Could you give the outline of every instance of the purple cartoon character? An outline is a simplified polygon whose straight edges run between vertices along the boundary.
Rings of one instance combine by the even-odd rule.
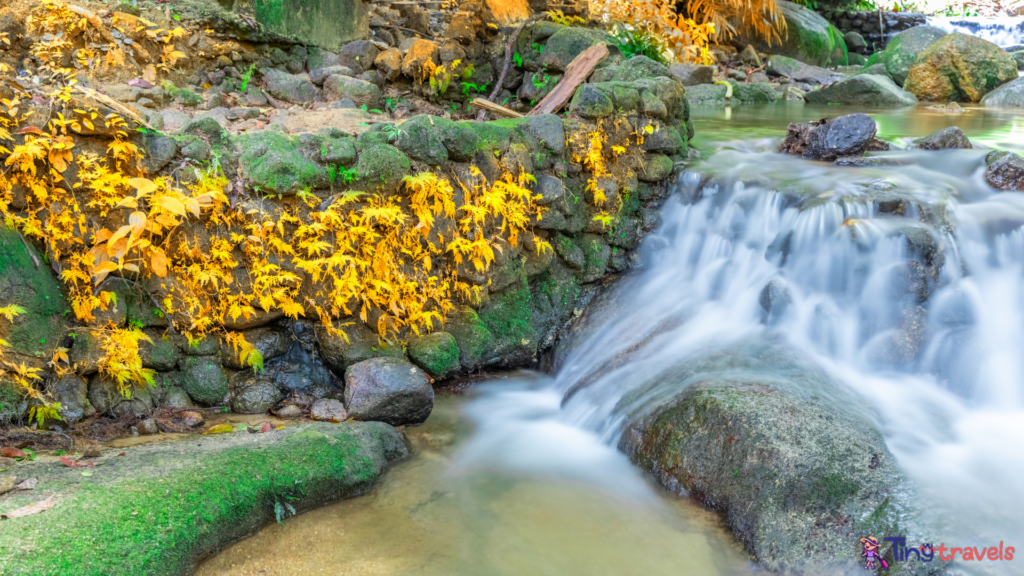
[[[860,539],[864,549],[862,555],[866,560],[866,564],[864,568],[868,570],[874,570],[879,569],[876,565],[876,561],[880,563],[883,569],[888,570],[887,564],[878,552],[880,545],[878,540],[874,537],[868,537]]]

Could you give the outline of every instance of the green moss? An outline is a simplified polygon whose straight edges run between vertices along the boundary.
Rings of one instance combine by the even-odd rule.
[[[32,248],[27,247],[18,232],[0,223],[0,306],[17,305],[27,310],[10,322],[5,318],[0,319],[0,337],[9,342],[14,353],[39,358],[48,358],[49,351],[59,345],[65,327],[62,317],[68,308],[56,279],[42,257]]]
[[[328,173],[324,167],[309,160],[299,150],[299,143],[286,135],[271,131],[239,135],[236,139],[241,151],[240,158],[242,174],[254,188],[259,188],[263,193],[278,194],[293,194],[305,189],[319,189],[326,188],[330,185]]]
[[[518,119],[506,119],[495,121],[470,123],[466,125],[476,134],[478,141],[477,150],[482,151],[492,152],[495,151],[502,152],[510,146],[513,131],[520,125],[526,123]]]
[[[436,332],[431,334],[413,339],[409,342],[408,351],[410,359],[433,377],[440,379],[457,370],[460,365],[460,351],[456,339],[450,334],[446,332]]]
[[[83,477],[81,470],[63,467],[57,463],[32,463],[23,471],[43,480],[33,492],[19,493],[2,503],[4,512],[41,499],[40,494],[57,494],[57,505],[45,513],[0,524],[0,564],[11,573],[34,575],[66,574],[115,576],[145,574],[158,576],[190,573],[196,560],[252,532],[274,519],[274,502],[289,503],[300,511],[368,490],[381,475],[388,461],[405,454],[396,430],[379,423],[335,425],[315,424],[274,432],[266,436],[236,434],[226,438],[203,438],[183,456],[186,444],[136,449],[123,458],[109,457]]]
[[[169,97],[187,107],[194,107],[203,103],[202,97],[186,87],[179,87],[166,80],[162,85],[163,90]]]
[[[460,361],[464,369],[471,370],[479,366],[484,359],[484,355],[488,353],[493,349],[492,344],[495,337],[473,309],[466,306],[453,311],[446,320],[445,330],[454,336],[460,350]]]
[[[810,489],[809,501],[815,505],[830,511],[838,508],[859,492],[860,486],[854,481],[839,473],[836,473],[819,478]]]
[[[392,146],[385,144],[375,144],[365,148],[360,152],[356,166],[358,177],[361,183],[372,186],[380,186],[399,183],[409,173],[411,166],[409,158]]]

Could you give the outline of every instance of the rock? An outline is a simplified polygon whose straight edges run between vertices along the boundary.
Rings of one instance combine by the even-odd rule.
[[[600,90],[591,84],[584,84],[578,88],[569,105],[570,113],[574,113],[589,119],[593,119],[602,118],[611,115],[614,110],[614,106],[611,99]]]
[[[852,53],[861,53],[867,48],[867,44],[862,35],[855,31],[851,31],[844,34],[843,39],[848,50]]]
[[[349,98],[358,106],[375,107],[379,105],[381,97],[381,89],[373,83],[347,76],[335,74],[328,77],[324,82],[324,92],[330,99],[337,100],[343,98]]]
[[[439,64],[440,56],[439,49],[436,43],[429,40],[417,39],[412,42],[410,47],[406,52],[402,61],[402,73],[406,76],[412,79],[421,81],[425,79],[429,76],[429,70],[426,66],[426,61],[431,61],[435,65]]]
[[[807,7],[790,2],[779,0],[776,4],[780,16],[785,19],[786,29],[780,46],[777,39],[771,43],[759,36],[744,33],[737,36],[733,41],[738,45],[751,44],[757,51],[787,56],[815,66],[828,66],[845,65],[845,44],[842,34],[821,16]]]
[[[180,362],[180,380],[181,386],[192,400],[200,404],[211,406],[222,404],[228,395],[229,389],[227,376],[217,357],[209,356],[192,356],[183,358]]]
[[[1013,57],[1017,64],[1019,70],[1024,70],[1024,51],[1017,51],[1015,52],[1007,52]]]
[[[674,165],[673,161],[667,156],[660,154],[647,154],[644,159],[642,169],[637,175],[638,179],[645,182],[658,182],[667,178],[671,175]]]
[[[568,64],[577,56],[591,46],[602,42],[613,48],[618,44],[611,35],[601,30],[573,27],[560,29],[549,38],[539,59],[539,65],[555,72],[563,72]]]
[[[915,140],[912,147],[920,149],[929,150],[960,149],[972,149],[973,147],[970,141],[960,128],[953,126],[938,131],[928,136],[921,138]]]
[[[335,65],[327,67],[311,69],[309,73],[310,80],[317,85],[321,85],[332,75],[340,75],[352,77],[357,74],[350,67],[339,65]]]
[[[985,159],[987,166],[985,176],[987,183],[994,188],[1006,191],[1024,191],[1024,158],[1009,151],[993,151],[988,153]]]
[[[304,104],[312,102],[320,98],[320,91],[310,80],[308,76],[289,74],[276,69],[267,69],[264,73],[264,78],[266,85],[266,89],[273,97],[297,104]]]
[[[310,160],[300,152],[297,141],[284,134],[268,130],[242,134],[235,138],[241,150],[239,160],[240,176],[246,179],[250,185],[264,194],[277,194],[290,195],[305,189],[329,188],[330,181],[327,171],[324,167]]]
[[[878,61],[884,65],[888,73],[897,85],[903,86],[911,68],[921,53],[938,40],[948,35],[946,31],[930,26],[916,26],[896,34],[888,43],[885,49],[879,56]]]
[[[785,282],[779,279],[773,279],[767,283],[760,293],[759,302],[764,313],[762,317],[762,321],[769,326],[778,322],[783,316],[793,301],[792,296]]]
[[[768,60],[766,71],[771,74],[788,78],[794,82],[802,82],[813,85],[824,85],[843,79],[842,75],[826,69],[804,63],[789,57],[778,55],[772,55]]]
[[[854,52],[850,52],[847,56],[848,60],[848,65],[853,66],[861,66],[867,63],[867,59],[862,55]]]
[[[770,82],[770,78],[763,72],[759,71],[755,72],[748,76],[748,82],[752,84],[764,84]]]
[[[194,406],[194,404],[186,392],[179,386],[172,386],[163,390],[161,403],[161,407],[176,408],[181,408]]]
[[[97,371],[99,367],[99,361],[105,354],[102,345],[105,340],[103,333],[97,329],[76,330],[69,354],[69,361],[72,366],[76,366],[79,373],[85,375],[91,374]]]
[[[72,373],[61,376],[47,388],[55,401],[61,403],[60,414],[61,418],[70,424],[77,421],[86,415],[86,410],[90,405],[88,398],[88,383],[82,376]]]
[[[445,327],[446,331],[454,337],[459,347],[460,362],[463,368],[468,371],[480,366],[488,359],[483,357],[489,350],[494,339],[494,336],[479,317],[476,311],[467,306],[457,307],[449,313]]]
[[[756,51],[752,45],[748,44],[738,55],[737,58],[743,63],[751,67],[760,67],[762,64],[760,59]]]
[[[806,93],[798,88],[791,86],[786,86],[784,89],[782,99],[788,101],[804,101]]]
[[[750,343],[672,367],[649,384],[663,390],[681,390],[674,398],[655,400],[631,413],[619,446],[639,468],[652,473],[661,485],[681,496],[688,496],[721,513],[728,526],[760,566],[770,572],[822,574],[857,570],[858,539],[868,534],[907,534],[922,529],[915,524],[914,492],[863,405],[841,385],[791,351],[772,344]],[[623,404],[635,407],[642,391],[623,400]]]
[[[373,63],[377,69],[388,81],[395,81],[402,72],[402,67],[403,59],[401,51],[395,48],[390,48],[377,55]]]
[[[448,332],[435,332],[430,334],[412,339],[408,344],[408,353],[411,360],[426,371],[428,375],[438,380],[442,379],[458,370],[460,366],[460,352],[457,340]]]
[[[990,108],[1024,108],[1024,76],[1005,84],[997,88],[983,97],[980,103],[984,106]]]
[[[884,76],[864,74],[859,74],[820,89],[811,91],[806,94],[805,98],[808,103],[821,104],[846,104],[879,107],[895,107],[914,106],[918,104],[917,98],[912,94],[901,89],[891,80]]]
[[[395,148],[386,144],[376,144],[364,148],[359,155],[356,168],[360,182],[380,187],[389,184],[397,184],[409,173],[411,165],[408,157]]]
[[[474,14],[466,11],[460,11],[452,15],[451,21],[446,31],[446,37],[453,39],[467,45],[473,41],[476,35],[474,23]]]
[[[60,344],[65,332],[64,314],[70,307],[65,301],[55,275],[47,262],[28,241],[23,241],[20,233],[4,224],[0,224],[0,299],[1,306],[17,305],[26,310],[9,321],[5,318],[0,319],[0,337],[10,345],[2,350],[4,361],[40,368],[49,361],[52,350]]]
[[[430,165],[437,166],[448,160],[447,150],[440,137],[435,126],[443,121],[453,124],[450,120],[422,114],[412,117],[399,125],[398,137],[393,141],[396,147],[411,158],[425,162]]]
[[[533,73],[527,72],[523,82],[518,91],[517,95],[521,101],[532,103],[538,102],[550,93],[554,88],[564,77],[560,74],[549,74],[543,71]]]
[[[154,435],[159,434],[160,431],[156,419],[152,418],[146,418],[137,424],[137,429],[141,435]]]
[[[1015,59],[994,44],[976,37],[954,32],[938,40],[920,54],[911,68],[904,85],[905,89],[922,100],[943,102],[955,100],[960,101],[978,102],[988,93],[1000,86],[1018,77]]]
[[[154,175],[166,166],[171,160],[177,152],[177,143],[174,138],[158,134],[147,134],[143,138],[143,146],[145,151],[145,155],[143,161],[143,167],[147,174]]]
[[[194,428],[203,424],[205,420],[200,412],[192,411],[186,411],[178,414],[176,420],[187,428]]]
[[[243,335],[248,343],[254,347],[263,357],[264,362],[283,356],[289,351],[293,340],[289,334],[267,327],[261,327],[245,331]],[[220,356],[222,364],[226,367],[241,370],[251,370],[250,366],[241,362],[238,354],[227,342],[220,342]]]
[[[338,60],[339,64],[347,67],[358,73],[364,72],[372,67],[376,58],[380,51],[372,42],[365,40],[356,40],[345,45],[339,53]]]
[[[829,120],[800,124],[790,124],[786,138],[782,145],[782,152],[802,155],[803,158],[811,160],[834,160],[839,157],[859,155],[868,150],[888,149],[875,139],[877,127],[873,119],[865,114],[856,113]]]
[[[358,75],[357,79],[370,83],[376,86],[383,91],[386,80],[382,75],[376,70],[369,70]]]
[[[13,474],[9,474],[5,475],[0,475],[0,495],[2,495],[12,491],[16,488],[17,484],[16,479],[18,478]]]
[[[233,388],[230,402],[232,411],[245,414],[260,414],[265,413],[276,405],[284,396],[271,380],[262,376],[256,376],[249,372],[239,372],[232,380]]]
[[[180,131],[191,122],[191,118],[186,114],[182,112],[174,110],[164,110],[158,113],[161,116],[163,124],[162,131],[166,133],[172,133]]]
[[[386,346],[381,344],[378,335],[361,322],[355,319],[352,324],[341,328],[345,336],[330,334],[322,325],[317,324],[314,329],[323,359],[326,364],[338,373],[343,373],[349,366],[368,359],[385,356],[389,357],[404,358],[404,354],[400,346]]]
[[[175,369],[180,356],[179,348],[172,338],[166,337],[154,330],[147,330],[146,334],[152,342],[140,341],[139,346],[139,355],[144,367],[165,371]]]
[[[865,74],[882,76],[891,79],[890,75],[886,69],[884,64],[880,62],[868,65],[866,65],[858,72],[855,75]]]
[[[126,398],[120,391],[117,383],[113,380],[104,375],[97,375],[90,381],[88,392],[89,401],[98,413],[108,413],[117,417],[128,415],[140,416],[149,412],[154,408],[154,400],[151,389],[144,385],[135,386],[130,389],[130,398]]]
[[[418,424],[425,421],[432,410],[434,393],[427,376],[418,368],[405,360],[394,358],[373,358],[350,366],[345,373],[345,404],[351,416],[363,421],[379,421],[394,425]]]
[[[535,191],[541,195],[540,199],[536,201],[538,205],[547,206],[563,198],[564,194],[564,186],[561,180],[554,176],[546,174],[540,174],[536,176]]]
[[[17,485],[16,488],[19,490],[33,490],[38,483],[38,478],[34,477],[30,477],[25,480]]]
[[[269,102],[265,94],[260,89],[250,86],[241,98],[241,102],[248,106],[252,106],[260,108],[269,106]]]
[[[674,63],[669,66],[670,73],[681,82],[685,86],[694,86],[702,84],[711,84],[713,81],[713,75],[716,67],[710,66]]]
[[[686,99],[690,105],[724,104],[726,100],[725,97],[728,90],[724,85],[702,84],[703,85],[693,86],[686,90]]]
[[[342,402],[335,399],[319,399],[314,402],[310,410],[310,416],[313,420],[324,421],[328,421],[337,423],[342,422],[348,419],[349,415]]]
[[[290,404],[285,406],[276,412],[277,416],[284,419],[293,419],[301,417],[302,413],[302,409],[294,404]]]
[[[293,346],[292,353],[285,357],[271,362],[266,365],[266,371],[261,377],[270,381],[280,390],[287,392],[300,392],[314,398],[335,397],[340,395],[339,384],[330,372],[321,364],[312,360],[304,353],[294,353],[298,350]]]

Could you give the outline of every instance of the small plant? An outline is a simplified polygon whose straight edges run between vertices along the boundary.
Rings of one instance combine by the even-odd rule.
[[[429,86],[429,95],[433,98],[439,97],[446,92],[454,79],[459,77],[463,80],[468,80],[471,76],[474,69],[472,65],[465,65],[460,72],[458,69],[462,62],[461,60],[454,60],[447,64],[443,64],[439,66],[434,65],[431,60],[427,60],[424,70],[425,76],[424,80],[428,82]]]
[[[250,83],[256,68],[255,63],[248,68],[248,69],[242,76],[240,82],[236,83],[236,87],[238,92],[244,94],[246,91]]]
[[[523,60],[521,55],[517,52],[513,54],[513,62],[515,63],[516,67],[522,68],[523,66]]]
[[[296,515],[296,510],[290,503],[286,502],[282,504],[280,501],[275,501],[274,510],[275,518],[278,524],[283,524],[283,520],[291,516]]]
[[[480,85],[470,82],[465,81],[460,83],[463,87],[463,94],[468,96],[471,90],[477,93],[485,93],[489,85],[489,82]]]
[[[41,428],[47,420],[62,420],[59,411],[62,403],[56,402],[54,403],[37,406],[30,406],[28,414],[28,419],[30,422],[35,420]],[[34,460],[37,458],[33,457],[30,459]]]
[[[624,25],[614,27],[612,32],[616,39],[620,50],[627,59],[637,55],[645,56],[666,65],[670,62],[665,56],[665,45],[645,28],[633,30]]]
[[[566,26],[572,26],[586,23],[582,17],[566,15],[560,10],[548,10],[546,13],[549,19],[554,23]]]

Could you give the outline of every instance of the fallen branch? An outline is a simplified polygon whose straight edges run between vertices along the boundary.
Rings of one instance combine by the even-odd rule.
[[[92,12],[85,8],[73,5],[68,5],[68,9],[72,12],[84,17],[101,35],[108,42],[116,45],[116,40],[107,28],[103,24],[101,20]]]
[[[151,130],[157,130],[143,119],[133,110],[114,99],[93,89],[81,88],[76,86],[75,89],[87,97],[92,98],[127,116],[134,121],[142,125]]]
[[[501,91],[507,74],[512,61],[512,48],[519,35],[526,25],[544,18],[546,14],[535,15],[522,22],[511,35],[505,47],[505,58],[502,70],[490,96],[485,100],[492,102],[497,98]],[[480,107],[485,109],[481,110],[476,119],[478,121],[483,121],[488,109],[482,106]]]
[[[575,57],[566,68],[564,76],[551,92],[544,97],[526,116],[531,116],[556,113],[574,94],[578,86],[585,82],[597,64],[609,54],[607,46],[602,42],[589,48]]]
[[[481,98],[476,98],[470,103],[474,106],[481,108],[481,114],[490,111],[503,116],[511,118],[520,118],[525,117],[525,115],[485,99]]]

